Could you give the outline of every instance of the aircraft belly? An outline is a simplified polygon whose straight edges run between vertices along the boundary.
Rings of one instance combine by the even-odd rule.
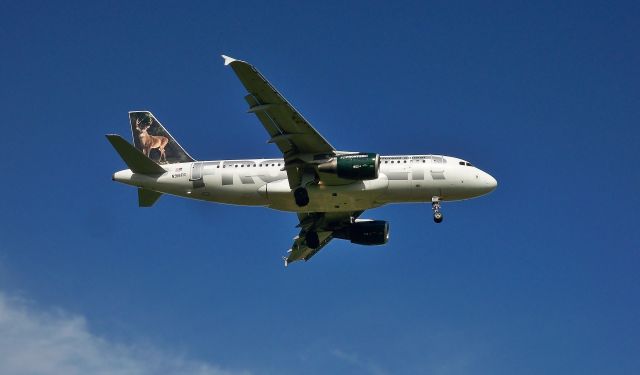
[[[205,199],[221,203],[241,205],[267,205],[268,201],[258,192],[258,186],[254,180],[240,180],[237,175],[231,184],[224,182],[224,175],[204,176],[204,188],[200,191],[193,191],[207,197]]]
[[[432,183],[426,182],[428,183],[423,184],[418,188],[416,190],[416,194],[414,195],[415,201],[422,202],[431,202],[433,196],[442,196],[444,189],[441,188]]]
[[[276,181],[265,185],[260,188],[260,194],[267,198],[269,203],[269,207],[279,210],[298,212],[337,212],[366,210],[380,205],[376,200],[387,190],[388,182],[386,176],[382,176],[376,180],[364,181],[355,181],[354,183],[346,185],[327,185],[321,184],[307,186],[310,201],[308,205],[303,207],[298,207],[295,203],[292,192],[290,188],[287,180]]]
[[[241,205],[259,205],[264,206],[269,204],[266,198],[258,193],[258,184],[253,181],[246,180],[242,184],[238,179],[238,183],[226,185],[222,183],[222,176],[218,174],[203,175],[199,180],[190,180],[188,176],[176,174],[166,174],[156,179],[146,176],[136,181],[135,185],[159,192],[186,197],[194,199],[223,203]]]

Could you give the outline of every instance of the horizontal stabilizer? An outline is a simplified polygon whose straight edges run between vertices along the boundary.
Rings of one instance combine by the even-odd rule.
[[[150,175],[155,175],[162,174],[166,172],[161,166],[146,156],[120,136],[115,134],[108,134],[106,137],[132,172]]]
[[[138,188],[138,193],[139,207],[150,207],[159,199],[162,194],[158,192],[142,188]]]

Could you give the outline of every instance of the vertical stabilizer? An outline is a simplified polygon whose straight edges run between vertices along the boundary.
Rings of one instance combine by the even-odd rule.
[[[147,111],[131,111],[129,115],[133,138],[134,146],[152,160],[160,164],[167,164],[189,162],[195,161],[177,142],[155,117],[153,114]]]

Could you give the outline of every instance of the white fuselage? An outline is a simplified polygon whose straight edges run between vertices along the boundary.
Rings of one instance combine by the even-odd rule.
[[[431,202],[434,197],[444,201],[462,200],[477,197],[493,191],[498,183],[487,173],[458,158],[435,155],[400,155],[396,156],[381,156],[379,176],[376,180],[358,181],[337,185],[311,184],[307,187],[311,203],[304,207],[297,207],[285,172],[283,159],[262,159],[205,161],[162,165],[167,172],[157,177],[134,173],[127,169],[114,173],[113,179],[119,182],[163,193],[189,198],[236,205],[264,206],[278,210],[298,212],[323,212],[360,211],[390,203],[413,202]]]

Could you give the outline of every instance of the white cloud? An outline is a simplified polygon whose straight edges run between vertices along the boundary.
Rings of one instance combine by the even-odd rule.
[[[359,358],[359,356],[353,353],[347,353],[339,349],[335,349],[330,353],[334,356],[367,373],[373,375],[385,375],[388,373],[379,366],[373,362],[369,360],[363,360]]]
[[[60,311],[50,312],[38,312],[24,301],[9,297],[0,290],[0,374],[5,375],[87,375],[152,375],[236,375],[241,373],[224,370],[213,364],[190,359],[161,350],[147,347],[141,347],[110,342],[91,333],[84,318]]]

